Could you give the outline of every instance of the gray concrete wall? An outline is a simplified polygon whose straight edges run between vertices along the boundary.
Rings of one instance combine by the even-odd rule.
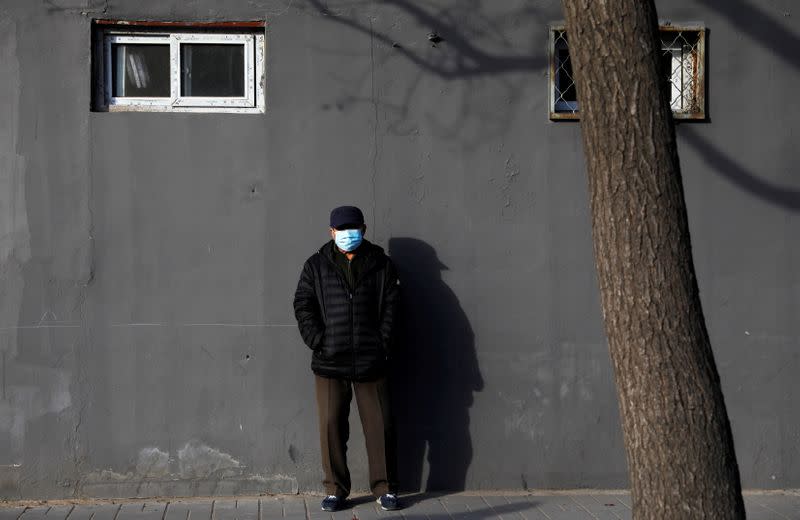
[[[557,1],[383,2],[327,2],[324,10],[310,0],[199,1],[2,0],[0,10],[0,350],[2,362],[0,413],[0,494],[3,498],[245,493],[320,489],[321,476],[309,355],[296,330],[290,305],[301,262],[325,240],[328,209],[351,202],[368,213],[369,237],[392,252],[404,278],[410,323],[396,369],[402,479],[407,489],[626,487],[626,470],[611,370],[601,320],[591,247],[579,125],[547,121],[547,23],[562,18]],[[680,151],[703,301],[734,431],[743,482],[747,488],[800,487],[800,388],[795,374],[800,366],[800,196],[798,130],[800,118],[800,23],[791,1],[660,1],[663,19],[703,22],[709,29],[709,122],[679,125]],[[267,114],[90,113],[90,22],[93,17],[180,20],[267,19]],[[355,486],[366,488],[365,455],[355,414],[350,455]],[[432,29],[445,38],[435,49],[425,39]]]

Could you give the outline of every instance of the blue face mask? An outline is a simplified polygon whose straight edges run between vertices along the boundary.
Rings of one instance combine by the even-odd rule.
[[[360,229],[350,229],[346,230],[335,230],[335,242],[337,246],[340,249],[347,252],[353,251],[361,244],[363,236]]]

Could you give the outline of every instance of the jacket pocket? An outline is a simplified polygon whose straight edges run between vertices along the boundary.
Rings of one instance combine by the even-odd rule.
[[[335,360],[337,353],[336,336],[328,331],[326,331],[321,342],[320,347],[318,350],[318,355],[320,359],[330,361]]]

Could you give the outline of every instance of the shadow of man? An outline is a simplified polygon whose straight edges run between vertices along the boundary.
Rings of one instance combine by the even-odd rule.
[[[476,358],[473,332],[467,318],[454,293],[442,280],[441,271],[448,268],[437,259],[436,251],[428,243],[412,238],[392,238],[389,242],[389,253],[397,268],[401,282],[400,320],[398,324],[398,341],[393,361],[391,379],[396,425],[399,482],[402,489],[408,491],[423,490],[423,474],[426,449],[429,469],[424,491],[456,491],[465,489],[467,471],[473,455],[469,426],[469,409],[473,403],[473,393],[483,389],[483,381]]]

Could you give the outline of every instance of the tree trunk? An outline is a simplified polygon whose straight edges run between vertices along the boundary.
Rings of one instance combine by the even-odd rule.
[[[731,431],[701,305],[693,265],[688,224],[666,79],[661,74],[656,10],[652,0],[563,0],[572,65],[575,73],[590,192],[594,250],[606,331],[616,380],[633,500],[633,516],[637,519],[743,519],[745,514]]]

